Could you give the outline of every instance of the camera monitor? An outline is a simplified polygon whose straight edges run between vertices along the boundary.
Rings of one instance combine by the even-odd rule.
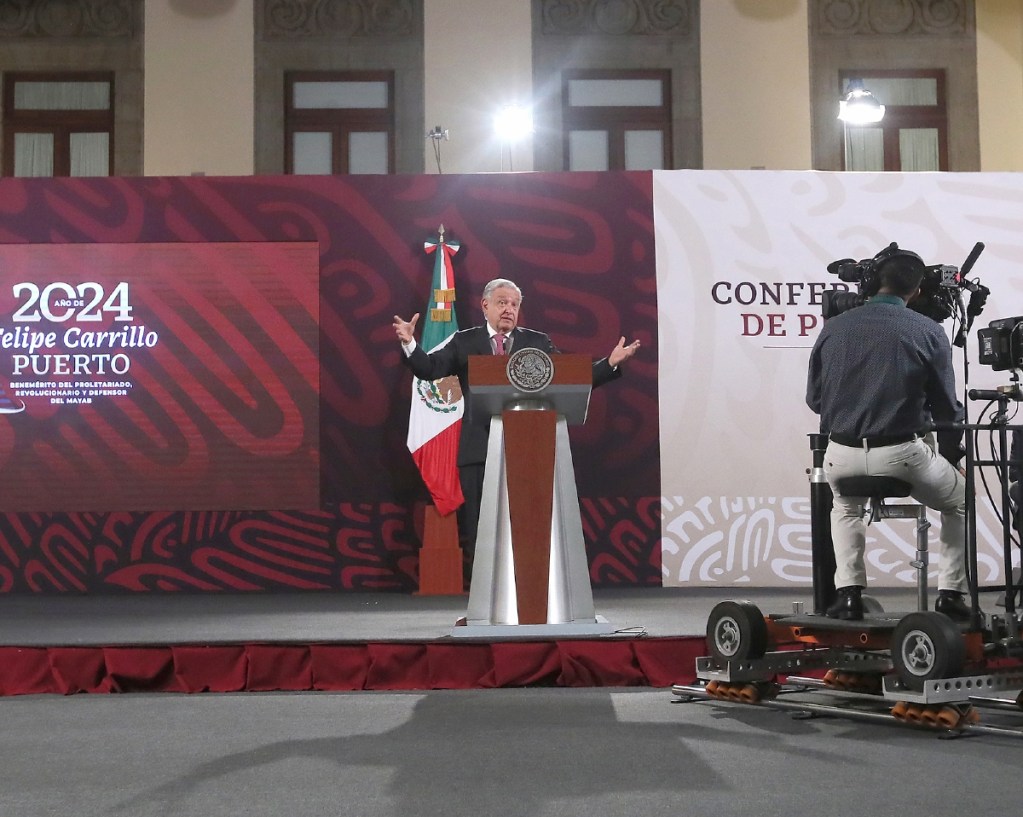
[[[978,330],[977,335],[979,350],[979,362],[998,371],[1023,368],[1023,317],[1013,317],[992,321],[987,328]]]

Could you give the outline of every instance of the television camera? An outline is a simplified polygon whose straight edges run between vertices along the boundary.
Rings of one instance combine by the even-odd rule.
[[[961,268],[949,265],[925,265],[919,254],[901,248],[894,242],[871,258],[857,261],[849,258],[836,260],[827,266],[828,273],[837,275],[840,280],[858,285],[855,292],[828,291],[824,295],[822,312],[825,320],[861,305],[878,292],[881,286],[880,270],[885,263],[897,259],[909,259],[923,265],[924,271],[920,294],[908,307],[940,323],[950,317],[957,315],[962,319],[961,329],[956,338],[956,345],[962,345],[975,317],[980,314],[990,293],[987,287],[966,277],[984,248],[984,244],[978,241]],[[969,304],[964,310],[962,303],[962,293],[964,289],[971,292]]]

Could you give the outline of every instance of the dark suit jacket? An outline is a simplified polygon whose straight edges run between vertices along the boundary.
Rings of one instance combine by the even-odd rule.
[[[465,402],[465,414],[462,421],[458,460],[458,466],[485,463],[489,431],[489,420],[485,423],[472,421],[472,397],[468,382],[468,358],[472,355],[489,355],[493,353],[487,328],[483,325],[455,333],[446,345],[432,354],[427,354],[418,343],[414,352],[405,358],[405,362],[418,378],[430,381],[453,375],[458,377]],[[548,334],[518,327],[511,334],[511,353],[527,348],[539,349],[549,354],[558,354]],[[621,370],[612,369],[606,358],[593,363],[593,384],[595,388],[621,376]]]

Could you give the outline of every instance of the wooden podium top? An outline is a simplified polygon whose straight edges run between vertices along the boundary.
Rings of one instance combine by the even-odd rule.
[[[508,405],[523,401],[533,400],[544,403],[559,414],[563,415],[570,424],[583,424],[586,418],[590,393],[592,389],[592,361],[587,355],[571,354],[550,355],[554,370],[551,382],[545,389],[537,391],[520,391],[509,379],[507,367],[510,356],[480,355],[469,357],[469,384],[472,394],[472,411],[476,420],[500,414]]]

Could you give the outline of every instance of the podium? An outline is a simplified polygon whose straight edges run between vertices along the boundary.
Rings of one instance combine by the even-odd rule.
[[[585,355],[548,355],[540,350],[524,349],[507,356],[473,356],[468,360],[474,422],[490,420],[490,432],[478,529],[466,618],[450,631],[453,637],[519,637],[601,635],[613,632],[613,626],[595,614],[567,425],[585,423],[592,383],[592,361]]]

